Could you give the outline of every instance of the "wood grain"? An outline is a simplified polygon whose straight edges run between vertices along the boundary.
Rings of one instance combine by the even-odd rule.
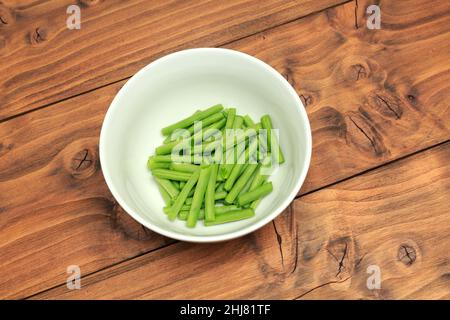
[[[113,85],[89,94],[89,100],[84,96],[75,98],[63,106],[58,105],[0,124],[0,230],[0,254],[2,258],[0,265],[0,296],[4,298],[20,298],[63,282],[67,277],[66,268],[70,265],[78,265],[88,273],[162,246],[172,241],[145,229],[137,223],[117,205],[107,188],[101,172],[98,156],[98,139],[100,127],[106,108],[121,85]]]
[[[449,298],[450,276],[450,218],[448,205],[450,185],[450,142],[409,158],[391,164],[336,185],[305,196],[295,201],[288,211],[261,230],[244,238],[224,243],[205,245],[178,243],[107,269],[82,279],[82,289],[70,290],[62,286],[36,296],[41,299],[116,299],[120,298],[159,299],[217,298],[222,299],[284,299],[317,297],[332,298],[344,295],[348,298],[380,299],[425,298],[431,299]],[[367,267],[377,265],[381,271],[381,290],[369,290],[366,285],[368,276]],[[400,254],[404,247],[410,251],[409,257]],[[321,289],[322,294],[314,296]]]
[[[352,2],[228,45],[228,47],[249,53],[268,62],[284,75],[295,88],[305,103],[312,126],[313,146],[312,165],[302,191],[307,192],[399,157],[450,138],[450,1],[440,1],[408,0],[404,1],[379,1],[382,17],[381,30],[371,30],[366,28],[365,10],[372,1],[358,1],[358,7]]]
[[[276,0],[266,1],[244,0],[222,1],[203,1],[87,0],[59,0],[55,1],[3,1],[0,5],[0,86],[0,120],[98,87],[130,76],[154,59],[172,51],[192,47],[218,46],[340,3],[345,0],[308,0],[294,1]],[[66,27],[67,7],[75,3],[81,6],[81,30],[70,30]]]
[[[313,157],[310,171],[301,195],[395,159],[446,140],[450,138],[448,101],[449,93],[449,28],[446,2],[438,2],[425,10],[425,1],[403,2],[382,4],[383,21],[389,28],[376,31],[355,28],[354,3],[335,8],[242,40],[228,46],[251,53],[273,65],[288,78],[305,100],[313,131]],[[116,92],[123,85],[122,81],[0,124],[0,255],[5,258],[0,261],[0,297],[22,298],[64,283],[67,277],[66,267],[71,264],[78,264],[85,275],[166,245],[169,241],[143,228],[132,220],[117,206],[106,188],[98,163],[98,134],[105,111]],[[269,225],[264,230],[242,239],[225,244],[229,251],[247,253],[256,259],[247,271],[249,279],[261,279],[260,268],[265,268],[265,260],[274,271],[280,269],[281,257],[274,226]],[[289,213],[274,224],[281,233],[288,234],[282,241],[283,250],[296,251],[297,241],[287,240],[296,237]],[[170,263],[177,262],[178,247],[191,248],[185,243],[163,249],[161,255],[170,255]],[[283,253],[282,268],[293,269],[297,260],[290,258],[291,254]],[[159,259],[159,255],[152,254],[129,263],[137,268],[148,259]],[[210,262],[193,248],[188,250],[199,259],[199,264],[208,266]],[[314,288],[325,279],[311,279],[301,288]],[[358,1],[359,23],[364,23],[364,2]],[[347,227],[336,220],[331,226],[337,230]],[[175,275],[164,273],[158,276],[165,281]],[[274,291],[272,297],[279,298],[289,296]],[[236,267],[223,265],[223,272]],[[240,296],[251,296],[253,288]],[[408,40],[412,35],[420,46]],[[365,68],[355,70],[357,63]],[[179,285],[191,284],[180,280]],[[303,228],[314,228],[307,223]],[[213,244],[206,248],[219,248]],[[298,295],[305,293],[297,290]]]

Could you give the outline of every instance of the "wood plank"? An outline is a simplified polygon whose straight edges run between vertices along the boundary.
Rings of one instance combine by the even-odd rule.
[[[0,297],[24,297],[66,282],[66,268],[70,264],[79,264],[84,275],[167,244],[167,240],[143,229],[118,208],[107,189],[98,166],[98,135],[105,111],[114,95],[124,82],[115,84],[0,124],[0,226],[4,226],[5,232],[0,235],[0,255],[8,258],[0,262]],[[339,33],[330,29],[353,21],[354,7],[351,3],[247,39],[232,47],[246,51],[256,47],[259,56],[285,73],[281,63],[287,56],[295,73],[289,76],[301,94],[307,94],[298,83],[315,84],[318,90],[314,99],[307,107],[313,131],[314,150],[310,173],[302,193],[322,187],[385,162],[443,141],[449,138],[448,87],[448,66],[444,63],[438,64],[428,63],[430,59],[435,62],[444,61],[448,54],[443,36],[426,31],[424,45],[433,45],[434,56],[425,61],[417,59],[415,68],[417,72],[411,76],[409,66],[394,67],[384,60],[367,79],[358,79],[366,82],[355,85],[342,85],[345,78],[335,76],[327,55],[338,65],[342,54],[333,56],[346,45],[328,38]],[[376,105],[366,105],[365,92],[374,85],[371,80],[385,74],[392,73],[394,88],[403,88],[408,79],[417,82],[414,102],[402,102],[402,119],[393,119],[389,111],[380,112]],[[435,6],[419,12],[426,18],[408,17],[411,21],[395,29],[398,34],[422,25],[422,20],[439,12],[443,7]],[[271,230],[268,236],[263,233],[250,236],[264,248],[262,255],[280,251],[277,244],[272,245],[273,236]],[[349,52],[363,52],[367,44],[357,30],[344,43],[354,43]],[[407,59],[408,52],[417,52],[411,45],[397,45],[385,44],[387,50]],[[378,155],[369,140],[381,142],[389,151]],[[400,6],[391,9],[391,15],[403,17],[408,8]],[[42,262],[37,273],[30,273],[29,269],[36,265],[36,261]],[[66,250],[75,246],[85,248],[68,255]],[[306,51],[315,40],[323,37],[326,44],[321,42]],[[48,243],[30,242],[29,239],[49,239]],[[241,247],[241,240],[237,240],[229,246]],[[68,240],[59,240],[60,233],[67,235]],[[331,80],[320,80],[328,73]],[[353,125],[350,116],[363,132]],[[87,225],[84,219],[96,220]],[[87,153],[89,161],[82,161]],[[434,29],[443,29],[439,24]],[[15,259],[16,252],[22,255]]]
[[[85,96],[74,98],[63,106],[58,105],[0,124],[0,230],[0,254],[2,258],[0,264],[0,297],[5,298],[20,298],[63,282],[67,277],[66,268],[73,264],[78,265],[88,273],[162,246],[173,241],[147,230],[137,223],[117,205],[107,188],[102,175],[98,158],[98,145],[99,127],[111,99],[122,85],[113,85]]]
[[[344,295],[349,298],[382,298],[391,299],[414,298],[448,298],[450,283],[450,212],[448,208],[450,184],[450,142],[440,146],[396,162],[336,185],[297,199],[287,212],[259,231],[241,239],[224,243],[206,245],[179,243],[107,269],[82,279],[80,290],[68,290],[65,285],[33,297],[40,299],[121,299],[125,298],[154,299],[203,299],[207,298],[230,299],[278,299],[307,298],[326,287],[326,293],[314,297],[321,298],[332,298]],[[368,266],[377,265],[381,271],[381,289],[369,290],[366,285]],[[411,256],[402,255],[405,247]]]
[[[391,160],[450,138],[450,76],[450,1],[405,0],[401,1],[380,1],[382,20],[381,30],[370,30],[365,27],[366,20],[365,13],[367,7],[373,1],[358,1],[358,8],[353,2],[228,45],[228,47],[246,52],[268,62],[287,78],[305,102],[312,127],[313,144],[312,165],[302,191],[307,192]],[[355,9],[359,28],[355,28]]]
[[[66,26],[66,8],[75,2],[70,0],[48,1],[9,1],[0,3],[0,75],[0,120],[92,89],[130,76],[149,62],[169,52],[191,47],[217,46],[275,26],[343,2],[345,0],[307,0],[295,1],[275,0],[267,1],[245,0],[223,1],[155,1],[135,0],[81,1],[81,30],[69,30]]]

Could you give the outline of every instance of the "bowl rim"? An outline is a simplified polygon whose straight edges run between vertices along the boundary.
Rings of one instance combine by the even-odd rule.
[[[273,220],[287,208],[294,199],[303,184],[310,166],[312,150],[312,137],[310,123],[304,106],[296,91],[284,77],[270,65],[255,57],[239,51],[223,48],[192,48],[171,53],[157,59],[148,64],[135,73],[120,89],[109,106],[102,124],[99,141],[99,155],[101,170],[107,185],[114,198],[118,203],[134,220],[155,232],[173,239],[190,242],[201,243],[219,242],[234,239],[248,234],[262,227]],[[180,56],[201,53],[205,53],[235,55],[248,60],[269,72],[279,81],[291,96],[298,106],[291,112],[297,112],[302,121],[305,126],[306,135],[305,140],[306,150],[302,150],[305,154],[305,160],[299,176],[294,187],[290,193],[276,210],[262,219],[242,229],[219,235],[189,235],[183,234],[162,228],[144,219],[131,208],[127,204],[121,196],[115,187],[110,176],[105,156],[105,145],[106,133],[111,123],[112,114],[118,109],[118,101],[125,93],[129,87],[151,68],[166,61]]]

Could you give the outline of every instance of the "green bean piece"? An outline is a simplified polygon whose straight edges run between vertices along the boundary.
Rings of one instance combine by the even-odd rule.
[[[261,174],[262,166],[267,165],[265,162],[268,162],[265,160],[270,159],[270,153],[267,158],[263,161],[262,165],[258,168],[255,174],[255,176],[251,184],[249,189],[246,191],[251,191],[262,185],[263,183],[267,181],[269,175],[265,175]],[[246,205],[255,210],[256,208],[262,200],[262,197],[258,199],[253,201],[250,205]],[[244,193],[244,192],[245,191],[241,192]]]
[[[258,142],[255,138],[250,144],[248,148],[241,154],[237,162],[233,167],[225,183],[224,188],[224,189],[228,191],[231,190],[234,184],[241,172],[241,171],[247,162],[248,164],[248,159],[252,156],[257,149]]]
[[[186,182],[185,181],[181,181],[180,180],[179,185],[180,190],[183,188]]]
[[[181,211],[189,211],[190,207],[189,205],[183,205],[180,210]],[[167,206],[163,208],[163,210],[167,215],[170,212],[171,208]]]
[[[272,182],[267,182],[251,191],[249,191],[246,193],[242,194],[238,196],[238,204],[241,206],[245,205],[252,202],[253,201],[261,198],[271,193],[273,189],[273,187]]]
[[[196,133],[192,136],[193,141],[205,141],[212,136],[218,132],[221,128],[225,126],[226,120],[227,119],[223,119],[219,121],[203,129],[203,130]]]
[[[178,146],[180,144],[186,145],[190,142],[189,141],[188,139],[179,139],[181,140],[177,140],[169,142],[158,147],[155,150],[156,155],[166,155],[171,153],[174,147]]]
[[[260,165],[258,165],[256,170],[253,173],[240,192],[240,193],[244,193],[248,191],[249,191],[251,185],[257,175],[257,174],[259,170]]]
[[[168,216],[170,220],[174,220],[177,216],[179,212],[184,204],[189,193],[193,189],[199,178],[200,173],[200,169],[192,174],[186,184],[181,191],[175,200],[168,214]]]
[[[245,115],[243,118],[244,123],[247,127],[252,128],[255,126],[255,122],[253,121],[249,115]]]
[[[188,127],[193,124],[196,120],[197,121],[204,119],[215,113],[219,112],[223,110],[223,106],[220,104],[218,104],[198,113],[196,113],[178,122],[166,127],[162,129],[162,134],[166,136],[171,134],[171,133],[177,129],[182,129]]]
[[[243,117],[241,116],[236,115],[233,123],[233,127],[231,128],[236,129],[241,129],[244,121]]]
[[[186,221],[189,213],[189,211],[181,211],[178,213],[178,217],[181,221],[182,220]]]
[[[196,224],[201,206],[204,198],[208,183],[211,170],[211,167],[205,167],[200,170],[200,173],[193,197],[193,199],[189,213],[187,221],[187,227],[193,228]]]
[[[222,191],[218,192],[216,190],[214,197],[215,200],[220,200],[225,199],[226,195],[227,197],[227,193],[226,191]]]
[[[169,194],[162,186],[157,180],[156,183],[161,194],[164,202],[166,206],[170,206],[171,205],[171,201],[172,197]]]
[[[224,119],[224,116],[222,112],[218,112],[202,120],[201,121],[201,127],[200,126],[196,126],[195,123],[190,127],[189,128],[188,130],[191,135],[196,132],[199,131],[200,128],[203,130],[207,127],[215,123],[220,121],[220,120]]]
[[[183,181],[188,181],[192,174],[183,172],[175,171],[167,169],[156,169],[152,171],[152,173],[155,177],[172,180]]]
[[[227,195],[225,199],[225,202],[230,204],[234,202],[234,201],[238,196],[258,166],[257,164],[249,164],[243,173],[234,185]]]
[[[233,125],[236,114],[236,108],[229,108],[227,111],[227,121],[225,127],[225,129],[229,129],[233,128]]]
[[[237,221],[253,217],[255,214],[254,210],[250,208],[246,209],[229,211],[223,214],[219,215],[217,215],[214,221],[204,221],[204,225],[207,226],[211,226],[225,223]]]
[[[224,191],[224,182],[221,182],[216,189],[216,193],[218,193],[222,191]]]
[[[147,162],[147,167],[149,170],[158,169],[168,169],[170,166],[170,162],[155,162],[153,158],[151,157],[150,156]]]
[[[172,158],[171,155],[156,155],[151,157],[150,157],[149,161],[156,162],[172,162]]]
[[[241,209],[238,206],[234,205],[225,205],[221,206],[216,206],[215,209],[215,214],[218,215],[234,210],[236,210]]]
[[[200,169],[200,166],[188,163],[181,163],[173,162],[172,164],[171,162],[170,169],[173,170],[183,172],[193,173],[194,172]]]
[[[249,207],[253,209],[254,210],[256,210],[257,206],[259,205],[263,198],[258,198],[260,199],[255,200],[252,202],[251,203]]]
[[[171,181],[172,185],[179,190],[180,190],[180,188],[179,181]]]
[[[209,180],[206,191],[205,198],[205,220],[210,221],[214,220],[215,218],[215,188],[218,169],[218,166],[219,165],[215,164],[211,166]]]
[[[202,120],[201,119],[201,127],[202,129],[226,117],[223,113],[223,110],[222,112],[218,112]],[[168,142],[176,140],[183,135],[183,131],[179,131],[181,132],[178,134],[173,133],[167,137],[164,141],[164,143],[168,143]],[[195,129],[199,130],[200,126],[196,126],[196,123],[192,124],[187,130],[190,136],[192,135],[196,132]]]
[[[177,130],[176,128],[171,134],[167,136],[163,142],[164,143],[166,143],[177,140],[181,137],[183,136],[186,137],[186,131],[190,129],[181,129]],[[201,110],[198,110],[191,115],[193,115],[197,114],[201,112]]]
[[[282,151],[278,141],[274,135],[273,139],[274,138],[272,141],[272,133],[271,131],[273,128],[271,119],[269,115],[264,115],[261,119],[261,123],[263,128],[267,130],[268,150],[272,152],[275,156],[278,161],[279,165],[285,162],[285,159]],[[278,152],[279,153],[273,151],[272,149],[272,145]]]
[[[164,188],[171,198],[171,199],[175,199],[178,195],[179,193],[179,189],[174,186],[170,180],[155,177],[155,181],[163,188]]]
[[[178,215],[178,219],[186,221],[187,219],[189,214],[189,210],[181,210]],[[199,212],[198,220],[203,220],[204,218],[204,211],[205,211],[202,207]]]

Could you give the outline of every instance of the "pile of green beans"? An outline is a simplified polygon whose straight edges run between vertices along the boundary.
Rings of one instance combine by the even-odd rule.
[[[277,136],[270,134],[273,129],[272,121],[269,115],[263,115],[257,124],[249,115],[238,115],[235,108],[224,109],[223,105],[219,104],[203,110],[198,110],[190,116],[162,129],[162,133],[165,137],[163,144],[155,149],[155,155],[149,157],[147,165],[154,178],[165,204],[163,211],[171,221],[177,219],[185,221],[187,227],[194,228],[201,219],[206,227],[255,217],[255,211],[262,199],[273,191],[273,185],[268,179],[271,165],[275,163],[282,164],[285,160]],[[179,155],[180,150],[187,151]]]

